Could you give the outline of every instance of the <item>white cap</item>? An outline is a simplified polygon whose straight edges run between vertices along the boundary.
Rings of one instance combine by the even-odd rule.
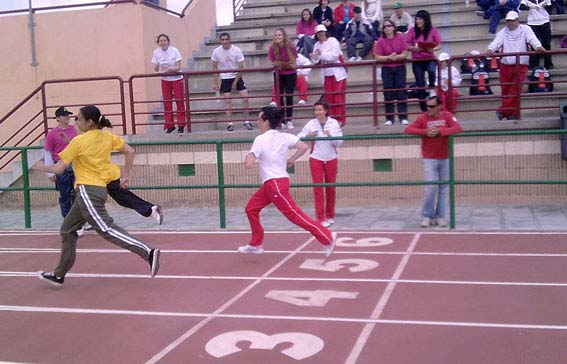
[[[320,24],[318,25],[317,25],[315,29],[315,33],[322,32],[320,31],[327,32],[327,29],[325,25],[321,24]]]
[[[505,20],[515,20],[519,18],[519,14],[515,11],[509,11],[506,15]]]
[[[446,52],[443,52],[439,54],[438,59],[440,61],[446,61],[450,59],[450,55]]]

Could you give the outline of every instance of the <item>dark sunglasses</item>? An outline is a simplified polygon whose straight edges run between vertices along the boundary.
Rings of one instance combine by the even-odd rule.
[[[390,24],[386,24],[385,23],[384,28],[389,27],[394,27],[394,25]]]
[[[427,104],[427,108],[431,109],[436,107],[440,105],[437,104],[433,105],[429,104]]]

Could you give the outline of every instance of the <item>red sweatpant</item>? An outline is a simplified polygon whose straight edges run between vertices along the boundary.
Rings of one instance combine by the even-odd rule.
[[[346,124],[346,108],[345,106],[346,98],[345,94],[347,85],[347,80],[346,78],[340,81],[336,80],[335,76],[325,76],[324,83],[324,90],[326,102],[329,104],[329,115],[337,120],[342,127]]]
[[[264,230],[261,224],[259,215],[262,209],[273,202],[276,207],[289,221],[302,228],[308,231],[323,245],[328,245],[332,243],[332,235],[330,231],[319,223],[313,220],[298,207],[289,192],[290,183],[288,178],[275,178],[265,182],[255,194],[250,199],[245,209],[252,231],[252,236],[249,245],[254,246],[262,245],[264,236]]]
[[[296,82],[296,87],[298,91],[300,101],[301,100],[307,101],[308,84],[303,75],[298,74]],[[278,99],[276,95],[275,84],[274,84],[272,88],[272,102],[273,102],[277,103],[277,99]]]
[[[177,117],[178,127],[185,127],[186,123],[185,114],[185,107],[183,91],[183,80],[169,81],[161,80],[164,109],[164,120],[165,118],[164,130],[174,127],[172,108],[172,96],[176,103],[177,109]]]
[[[454,88],[452,88],[446,91],[442,91],[441,97],[442,101],[442,110],[452,112],[450,113],[455,114],[458,101],[459,95],[458,91]],[[449,103],[449,92],[451,92],[451,100]]]
[[[333,186],[328,186],[324,187],[313,187],[314,192],[315,208],[317,221],[322,222],[327,218],[330,219],[334,219],[335,213],[336,188]],[[310,167],[313,183],[335,183],[338,169],[338,159],[331,160],[326,162],[311,158],[309,159]]]
[[[511,116],[520,117],[519,112],[521,91],[525,80],[528,69],[528,65],[519,65],[517,69],[515,65],[508,65],[500,63],[500,73],[501,91],[502,99],[501,106],[497,109],[505,117]]]

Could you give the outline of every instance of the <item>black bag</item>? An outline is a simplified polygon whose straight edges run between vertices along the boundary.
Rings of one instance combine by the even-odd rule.
[[[547,92],[553,92],[553,83],[551,82],[550,71],[543,67],[534,67],[531,71],[529,77],[529,81],[528,92],[532,93]]]
[[[472,72],[469,91],[470,96],[479,95],[492,95],[493,93],[491,89],[489,84],[490,80],[490,76],[488,72],[482,66],[477,68]]]
[[[415,82],[410,84],[406,92],[407,94],[407,99],[416,99],[418,98],[417,87],[417,83]]]
[[[471,51],[466,53],[463,55],[468,57],[461,60],[461,73],[469,74],[473,73],[475,69],[479,68],[482,62],[479,51]]]

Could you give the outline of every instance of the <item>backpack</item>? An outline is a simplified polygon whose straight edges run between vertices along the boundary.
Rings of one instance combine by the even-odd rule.
[[[474,70],[478,68],[482,63],[480,56],[480,52],[476,51],[470,51],[463,54],[468,58],[463,58],[461,62],[461,73],[470,74],[472,74]]]
[[[406,91],[407,95],[407,99],[417,99],[418,97],[417,87],[418,87],[416,82],[414,82],[410,84]]]
[[[532,93],[547,92],[553,92],[553,84],[551,81],[550,72],[546,68],[540,67],[534,67],[530,73],[529,77],[529,81],[528,92]]]
[[[479,95],[492,95],[493,93],[491,89],[489,84],[490,80],[490,74],[486,71],[482,65],[476,69],[472,72],[469,91],[470,96]]]
[[[500,59],[496,57],[485,57],[484,60],[484,67],[486,71],[491,72],[497,72],[499,69],[499,63]]]

